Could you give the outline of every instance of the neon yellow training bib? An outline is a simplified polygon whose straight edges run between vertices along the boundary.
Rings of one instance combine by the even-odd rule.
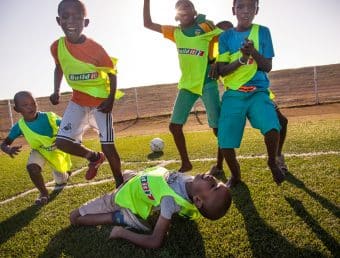
[[[115,198],[114,200],[116,204],[122,207],[130,209],[133,213],[144,219],[148,217],[151,212],[153,207],[159,206],[162,198],[165,196],[169,196],[173,197],[175,201],[181,208],[179,215],[192,219],[196,219],[201,216],[196,206],[179,195],[170,187],[166,181],[169,171],[162,167],[154,167],[138,173],[136,176],[131,179],[115,194]]]
[[[92,64],[86,63],[74,58],[68,50],[65,43],[65,37],[61,37],[58,42],[58,57],[64,74],[67,82],[71,88],[76,90],[87,94],[94,97],[103,98],[108,98],[110,91],[110,83],[108,73],[117,74],[117,70],[113,68],[103,67],[98,67]],[[119,90],[116,90],[115,99],[119,99],[125,94]],[[115,68],[117,61],[116,58],[111,58]]]
[[[184,35],[180,28],[176,28],[174,34],[177,48],[180,67],[182,73],[178,86],[179,89],[185,89],[195,94],[202,95],[202,91],[205,79],[206,71],[208,62],[209,54],[209,44],[211,40],[223,31],[217,28],[211,31],[198,36],[190,37]]]
[[[226,89],[229,88],[233,90],[236,90],[252,79],[257,71],[257,64],[255,60],[251,56],[248,63],[239,67],[233,72],[223,77],[222,76],[222,81]],[[240,50],[232,54],[229,52],[224,53],[218,56],[217,61],[220,62],[225,62],[230,63],[242,57],[241,51]],[[248,38],[254,42],[254,46],[256,50],[259,50],[259,25],[253,24]]]
[[[26,140],[32,149],[36,150],[45,158],[56,171],[61,172],[66,172],[70,170],[72,165],[70,155],[60,150],[55,147],[55,136],[58,131],[58,126],[56,125],[57,115],[52,112],[46,112],[50,126],[51,126],[53,134],[52,138],[47,136],[41,135],[31,130],[27,125],[23,118],[19,119],[18,123],[19,127],[23,134]]]

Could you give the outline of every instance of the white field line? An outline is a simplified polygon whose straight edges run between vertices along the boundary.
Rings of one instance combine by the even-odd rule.
[[[108,182],[112,182],[115,180],[112,178],[108,179],[105,179],[98,181],[89,182],[69,185],[55,186],[53,181],[46,183],[47,189],[52,190],[71,189],[69,188],[82,187],[92,185],[96,185]],[[326,152],[321,152],[299,153],[284,153],[285,157],[310,157],[328,155],[340,155],[340,151],[328,151]],[[121,163],[126,165],[130,164],[156,164],[159,166],[165,166],[172,163],[180,163],[180,160],[157,160],[153,161],[141,161],[123,162]],[[17,199],[25,196],[33,192],[37,192],[38,190],[34,188],[27,191],[14,196],[10,198],[0,202],[0,205],[2,205]],[[241,155],[236,157],[239,159],[262,159],[267,158],[267,155],[251,155],[245,156]],[[190,162],[201,162],[214,161],[216,158],[204,158],[202,159],[194,159]],[[77,170],[73,171],[71,176],[74,176],[80,173],[88,167],[84,167]]]

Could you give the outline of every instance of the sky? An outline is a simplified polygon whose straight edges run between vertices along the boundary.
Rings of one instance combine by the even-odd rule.
[[[101,44],[110,55],[118,58],[118,88],[125,88],[177,82],[180,76],[176,48],[174,43],[164,38],[161,34],[144,28],[142,12],[143,8],[143,0],[84,0],[90,21],[89,26],[84,30],[84,34]],[[48,96],[53,92],[53,73],[55,65],[50,52],[50,44],[64,34],[55,19],[59,0],[0,0],[0,26],[1,30],[0,51],[0,71],[1,81],[0,99],[12,99],[16,92],[22,90],[31,91],[35,97]],[[253,22],[270,27],[275,53],[273,61],[273,70],[340,63],[340,35],[339,31],[340,23],[340,0],[260,0],[260,11]],[[228,20],[236,24],[236,19],[231,12],[232,0],[192,0],[198,13],[206,14],[207,18],[217,23],[222,20]],[[176,25],[174,7],[176,0],[151,0],[151,15],[154,22],[165,25]],[[62,92],[71,91],[70,87],[63,82],[61,88]]]

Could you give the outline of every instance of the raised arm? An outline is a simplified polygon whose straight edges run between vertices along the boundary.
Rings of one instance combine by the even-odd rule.
[[[110,239],[115,239],[120,238],[125,239],[135,244],[144,248],[157,248],[161,247],[162,244],[165,236],[169,229],[171,220],[165,219],[164,217],[160,216],[159,217],[156,224],[154,229],[151,235],[143,234],[136,233],[119,226],[114,227],[110,235]]]
[[[160,24],[157,24],[152,21],[150,13],[150,0],[144,0],[143,13],[144,27],[145,27],[152,30],[157,32],[162,33],[161,26]]]

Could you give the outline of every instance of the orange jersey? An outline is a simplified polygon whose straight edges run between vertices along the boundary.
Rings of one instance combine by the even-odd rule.
[[[106,52],[103,47],[91,39],[86,38],[85,42],[80,44],[75,44],[71,43],[65,39],[65,43],[68,50],[72,55],[75,58],[81,61],[92,64],[99,67],[104,67],[113,68],[113,64],[110,57]],[[72,99],[71,100],[76,103],[82,106],[96,107],[100,105],[105,99],[99,98],[94,97],[82,92],[73,89]],[[58,39],[51,45],[51,52],[56,64],[59,64],[58,53]]]

